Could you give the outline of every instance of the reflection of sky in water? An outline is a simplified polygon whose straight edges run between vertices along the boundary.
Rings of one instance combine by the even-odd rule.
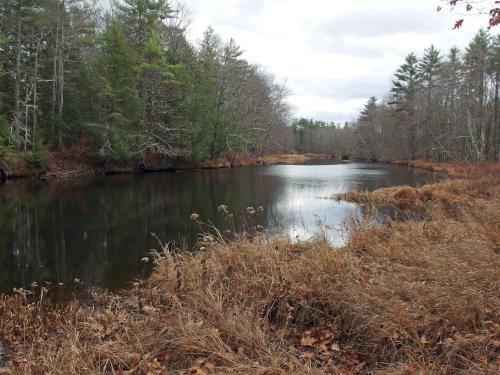
[[[216,207],[225,203],[236,218],[241,218],[248,206],[263,207],[265,211],[257,217],[245,218],[250,226],[262,225],[270,231],[287,234],[294,239],[305,240],[318,232],[318,220],[322,224],[330,241],[339,245],[345,242],[347,234],[343,222],[351,216],[355,218],[361,217],[365,210],[354,204],[325,199],[333,194],[354,189],[371,190],[386,186],[406,184],[416,186],[432,179],[429,173],[418,172],[402,167],[379,164],[346,163],[346,164],[256,166],[243,168],[105,177],[78,180],[46,181],[10,181],[0,188],[0,291],[44,280],[68,282],[77,276],[90,287],[120,288],[145,271],[140,260],[148,250],[158,248],[158,240],[150,234],[154,233],[163,241],[178,241],[183,238],[192,243],[200,231],[200,226],[188,219],[196,211],[204,223],[212,223],[223,231],[228,225]]]
[[[364,168],[359,164],[337,164],[335,165],[312,165],[271,166],[264,170],[263,174],[279,178],[284,186],[282,194],[268,207],[267,220],[271,228],[279,228],[293,239],[298,240],[306,240],[322,231],[326,234],[329,240],[334,244],[339,245],[345,242],[346,236],[343,227],[345,219],[352,215],[356,216],[360,213],[357,204],[345,202],[339,202],[329,199],[322,199],[330,196],[335,193],[347,191],[358,187],[363,184],[358,177],[363,176],[363,179],[379,178],[386,173],[382,170]]]

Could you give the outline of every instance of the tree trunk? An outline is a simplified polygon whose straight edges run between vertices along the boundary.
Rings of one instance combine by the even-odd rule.
[[[486,151],[487,153],[487,127],[485,121],[485,112],[486,108],[485,103],[486,102],[485,95],[486,90],[485,89],[487,85],[486,80],[486,68],[485,66],[481,74],[481,82],[479,90],[479,95],[480,103],[478,120],[479,122],[479,134],[480,150],[479,161],[484,162],[487,156]]]
[[[60,149],[62,146],[62,128],[63,120],[64,94],[64,41],[65,43],[64,26],[65,0],[62,0],[62,10],[61,25],[60,29],[61,31],[59,51],[58,66],[58,88],[59,86],[58,95],[58,114],[59,136],[59,140],[58,144]]]
[[[56,119],[57,93],[58,82],[57,77],[57,72],[58,64],[57,60],[59,55],[59,19],[60,17],[58,13],[57,21],[56,30],[54,51],[53,58],[52,90],[51,111],[51,139],[53,147],[57,146],[56,145],[56,131],[55,127]]]
[[[33,141],[33,148],[36,148],[37,144],[37,127],[38,123],[37,112],[37,108],[38,94],[37,90],[38,72],[38,54],[40,43],[42,38],[40,38],[35,56],[34,78],[33,89],[33,109],[32,107],[33,114],[32,112],[33,118],[33,133],[32,137]]]
[[[15,105],[14,109],[13,132],[15,137],[15,141],[18,148],[20,144],[21,126],[21,101],[20,97],[21,75],[21,39],[22,27],[21,10],[19,7],[17,17],[17,24],[16,47],[16,56],[15,71],[14,94]]]
[[[211,159],[214,160],[216,155],[216,144],[218,131],[218,127],[219,121],[217,120],[214,125],[212,137],[211,150]]]
[[[499,104],[499,96],[500,76],[500,72],[497,71],[495,75],[495,90],[494,107],[493,120],[491,125],[490,140],[490,146],[491,144],[490,152],[490,160],[498,160],[499,155],[500,153],[498,141],[499,129],[498,129],[500,125],[499,122],[498,110]]]

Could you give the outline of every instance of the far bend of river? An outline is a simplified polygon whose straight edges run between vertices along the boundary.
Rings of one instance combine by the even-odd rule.
[[[354,189],[373,190],[381,187],[404,184],[418,186],[435,179],[432,174],[403,167],[379,164],[344,163],[340,164],[259,166],[241,168],[138,175],[107,176],[85,179],[42,181],[9,181],[0,187],[0,292],[9,292],[14,287],[27,287],[34,281],[70,282],[78,277],[92,292],[103,288],[115,290],[142,276],[145,267],[139,260],[152,249],[158,249],[158,243],[151,233],[155,233],[163,242],[185,240],[191,243],[199,232],[199,227],[188,219],[192,213],[199,213],[202,220],[223,227],[225,222],[217,211],[219,204],[225,204],[238,217],[243,217],[247,206],[263,207],[264,211],[255,219],[253,225],[262,225],[269,231],[285,233],[298,240],[307,239],[315,230],[317,219],[335,228],[329,234],[333,242],[342,243],[346,236],[341,225],[349,215],[362,214],[362,208],[354,204],[319,198]]]

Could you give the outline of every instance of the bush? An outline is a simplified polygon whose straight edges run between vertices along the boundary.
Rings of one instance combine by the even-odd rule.
[[[4,115],[0,115],[0,156],[3,156],[5,153],[9,148],[11,143],[10,140],[11,140],[8,123]]]
[[[45,159],[47,152],[45,148],[41,147],[36,147],[36,149],[34,150],[25,152],[21,154],[22,159],[26,161],[30,165],[38,167],[42,165]]]

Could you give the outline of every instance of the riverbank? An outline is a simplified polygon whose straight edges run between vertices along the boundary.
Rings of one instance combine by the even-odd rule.
[[[385,374],[497,374],[500,363],[500,163],[485,168],[476,166],[474,175],[446,180],[417,189],[414,195],[400,194],[406,187],[383,189],[363,195],[362,203],[403,204],[425,210],[425,220],[417,219],[377,226],[367,222],[350,224],[351,239],[345,247],[333,250],[323,239],[297,244],[284,240],[269,240],[262,236],[243,238],[227,244],[217,240],[217,236],[205,237],[202,251],[195,254],[165,252],[156,262],[156,269],[151,277],[120,294],[98,294],[90,304],[74,302],[61,307],[47,303],[46,291],[35,285],[36,299],[30,302],[25,291],[0,298],[0,336],[6,349],[7,365],[0,373],[13,374],[63,373],[68,374],[120,373],[141,374],[342,374],[370,373]],[[346,196],[342,199],[357,200],[355,196]]]
[[[500,163],[475,164],[471,165],[461,164],[448,164],[447,163],[418,162],[395,162],[394,164],[407,166],[413,168],[422,169],[441,173],[445,179],[439,183],[426,185],[419,188],[408,186],[397,186],[379,189],[373,192],[357,191],[335,194],[332,199],[347,201],[363,204],[386,204],[400,206],[426,208],[430,203],[442,205],[466,205],[470,199],[478,195],[488,199],[492,193],[489,188],[500,181]]]
[[[434,172],[442,173],[450,177],[465,177],[463,178],[471,177],[486,176],[497,171],[498,167],[498,162],[489,162],[480,164],[459,162],[453,163],[437,162],[426,160],[396,160],[390,162],[391,164],[404,166],[417,169],[426,170]]]
[[[300,164],[315,160],[326,160],[331,159],[331,155],[319,154],[280,154],[264,155],[263,157],[249,156],[242,157],[231,160],[224,158],[213,160],[198,161],[186,159],[174,159],[157,155],[147,155],[141,162],[132,160],[120,162],[92,162],[84,158],[76,158],[62,152],[49,152],[40,160],[30,160],[29,156],[22,153],[17,154],[9,153],[0,158],[0,179],[5,178],[57,178],[90,176],[110,174],[125,174],[183,170],[227,168],[252,165],[295,164]]]

